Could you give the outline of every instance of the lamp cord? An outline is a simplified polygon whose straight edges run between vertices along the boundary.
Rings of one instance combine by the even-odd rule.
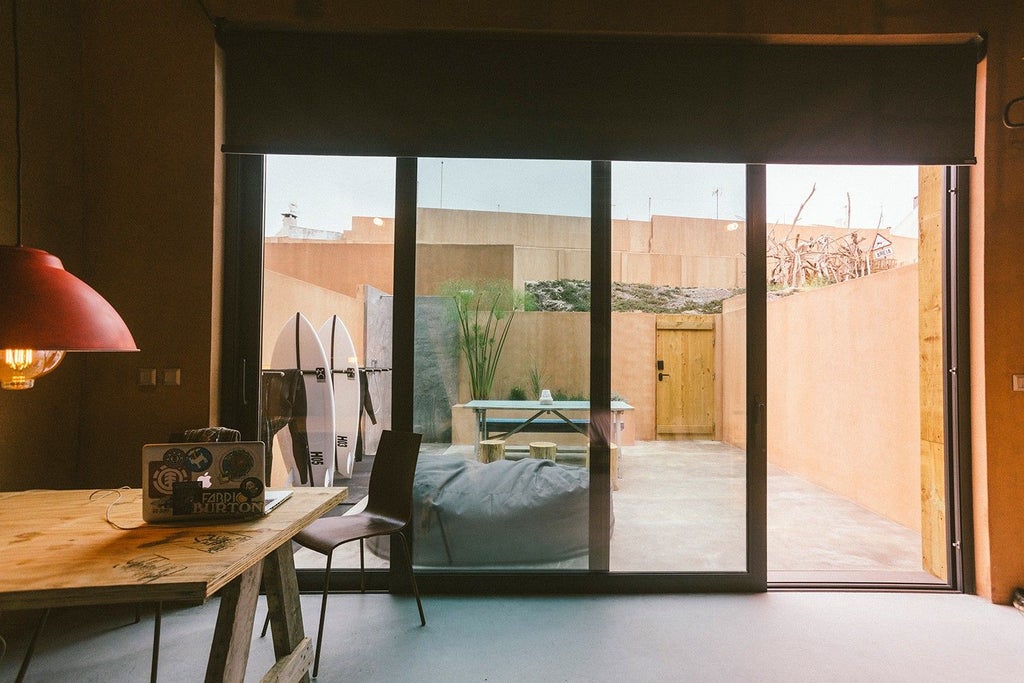
[[[22,200],[22,174],[21,170],[22,158],[21,126],[20,73],[18,30],[18,0],[12,0],[12,36],[14,76],[13,81],[15,138],[16,214],[16,247],[22,247],[22,227],[21,222]]]

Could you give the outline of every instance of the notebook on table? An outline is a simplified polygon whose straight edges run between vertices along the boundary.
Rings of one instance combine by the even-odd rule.
[[[143,446],[143,519],[148,522],[183,522],[219,519],[249,519],[267,514],[291,494],[290,490],[267,492],[265,481],[265,447],[262,441],[248,442],[197,442],[150,444]]]

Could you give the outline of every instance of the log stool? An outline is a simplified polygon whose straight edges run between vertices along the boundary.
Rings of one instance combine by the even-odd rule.
[[[617,481],[618,477],[618,460],[619,450],[617,444],[611,443],[613,444],[609,444],[610,456],[610,475],[611,485],[613,490],[618,490],[618,485]],[[590,459],[589,444],[586,452],[584,466],[585,467],[589,468]]]
[[[556,459],[556,452],[557,448],[555,443],[551,442],[531,442],[529,445],[531,458],[554,460]]]
[[[505,449],[505,442],[501,439],[480,440],[480,445],[478,459],[480,463],[489,463],[504,459]]]

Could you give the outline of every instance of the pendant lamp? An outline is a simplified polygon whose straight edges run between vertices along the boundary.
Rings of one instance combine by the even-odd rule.
[[[58,258],[42,250],[24,247],[21,242],[21,171],[20,78],[17,31],[17,0],[12,3],[12,41],[13,45],[16,167],[16,224],[17,242],[15,246],[0,245],[0,386],[4,389],[30,389],[36,380],[56,368],[67,352],[86,351],[139,351],[130,331],[112,306],[91,287],[64,269]]]

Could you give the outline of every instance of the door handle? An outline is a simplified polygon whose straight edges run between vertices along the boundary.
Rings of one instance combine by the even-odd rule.
[[[663,381],[664,378],[670,376],[669,373],[658,372],[658,382]]]

